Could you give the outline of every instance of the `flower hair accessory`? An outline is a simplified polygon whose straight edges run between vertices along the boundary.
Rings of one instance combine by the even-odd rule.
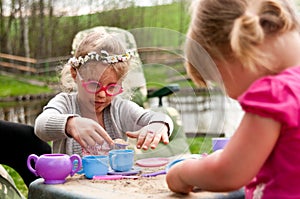
[[[127,50],[125,54],[117,55],[109,55],[108,51],[102,50],[100,56],[99,54],[95,52],[91,52],[86,55],[83,57],[79,56],[78,58],[74,57],[70,58],[68,61],[68,62],[72,67],[77,68],[90,60],[102,61],[104,63],[111,64],[120,62],[124,62],[128,61],[131,57],[136,56],[138,56],[136,50]]]

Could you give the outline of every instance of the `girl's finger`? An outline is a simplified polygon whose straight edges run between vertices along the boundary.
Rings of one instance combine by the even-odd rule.
[[[162,133],[161,139],[164,144],[168,144],[169,142],[169,137],[167,133]]]
[[[76,140],[80,145],[81,146],[84,148],[85,148],[89,145],[82,139],[78,139],[80,140]]]
[[[85,148],[89,146],[95,146],[96,144],[95,140],[91,137],[89,136],[85,137],[84,136],[83,140],[86,144],[88,146],[85,146]]]
[[[150,144],[151,149],[155,149],[159,143],[162,137],[161,134],[157,133],[156,134],[153,139],[151,145]]]
[[[151,131],[147,131],[146,138],[145,136],[144,142],[142,147],[145,151],[146,150],[150,147],[149,146],[153,140],[156,134],[155,132]]]
[[[142,146],[143,148],[144,150],[144,146],[145,140],[147,136],[147,132],[142,130],[141,130],[137,139],[137,147],[139,150]]]
[[[129,132],[126,132],[126,135],[131,138],[137,138],[139,135],[139,131],[131,132],[127,131]]]
[[[102,145],[104,142],[104,138],[102,138],[98,133],[94,133],[96,134],[91,135],[91,137],[95,142],[96,143],[100,145]]]

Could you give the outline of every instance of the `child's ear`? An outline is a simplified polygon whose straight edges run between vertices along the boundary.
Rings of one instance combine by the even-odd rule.
[[[70,69],[71,75],[74,80],[76,79],[77,74],[76,70],[72,67]]]

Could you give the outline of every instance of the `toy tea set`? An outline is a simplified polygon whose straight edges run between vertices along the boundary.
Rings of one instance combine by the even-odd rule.
[[[134,150],[130,149],[126,149],[127,145],[123,144],[120,145],[116,144],[115,148],[108,152],[108,155],[88,155],[81,158],[78,154],[74,154],[70,156],[65,154],[44,154],[39,157],[34,154],[29,155],[27,161],[27,166],[32,173],[43,178],[45,184],[60,184],[64,183],[69,175],[72,176],[76,173],[84,174],[87,179],[102,180],[116,180],[126,178],[135,179],[141,177],[153,177],[159,175],[166,174],[172,166],[188,158],[198,159],[203,157],[203,155],[197,154],[193,154],[184,157],[173,159],[171,162],[169,158],[152,158],[140,159],[135,162],[138,167],[134,167]],[[229,139],[213,139],[213,150],[217,150],[223,148],[227,143]],[[141,167],[160,167],[166,165],[165,169],[150,173],[144,173],[140,175],[135,175],[141,172]],[[32,166],[34,162],[34,167]]]
[[[81,157],[75,154],[71,156],[64,154],[44,154],[39,157],[32,153],[27,160],[27,165],[30,171],[36,175],[42,177],[44,180],[44,184],[64,184],[68,175],[73,176],[75,173],[84,174],[86,178],[96,180],[117,180],[126,178],[127,179],[136,179],[142,177],[153,177],[159,175],[166,174],[169,168],[180,161],[184,160],[184,158],[178,159],[169,163],[169,158],[150,158],[138,160],[135,163],[140,167],[134,167],[134,150],[128,149],[114,149],[109,151],[109,155],[92,155]],[[141,171],[141,167],[158,167],[166,165],[168,163],[167,168],[156,172],[146,173],[137,176]],[[35,170],[32,166],[32,160],[35,165]]]
[[[134,161],[134,150],[126,149],[128,144],[120,143],[115,143],[114,148],[108,152],[108,155],[88,155],[81,158],[78,154],[74,154],[70,156],[65,154],[44,154],[39,157],[34,154],[29,155],[27,161],[27,166],[29,170],[37,176],[43,177],[45,184],[60,184],[64,183],[69,175],[72,176],[76,173],[83,173],[87,178],[91,179],[95,176],[101,176],[109,174],[109,172],[126,172],[130,171],[133,167]]]

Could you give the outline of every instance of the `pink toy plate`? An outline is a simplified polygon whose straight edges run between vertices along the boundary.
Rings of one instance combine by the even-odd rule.
[[[169,161],[169,159],[167,158],[147,158],[145,159],[141,159],[136,161],[136,163],[138,166],[145,167],[158,167],[166,165]]]

